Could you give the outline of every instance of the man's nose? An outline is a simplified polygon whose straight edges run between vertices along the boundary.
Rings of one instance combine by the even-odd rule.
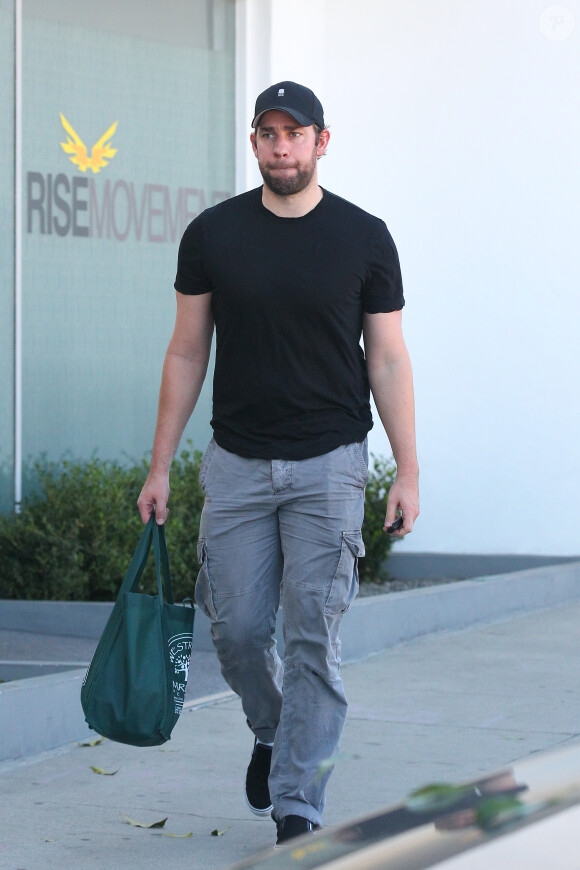
[[[277,156],[284,156],[288,154],[289,150],[287,141],[281,137],[278,137],[275,143],[274,151]]]

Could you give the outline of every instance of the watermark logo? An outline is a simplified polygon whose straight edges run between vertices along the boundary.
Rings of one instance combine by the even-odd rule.
[[[66,142],[60,142],[61,146],[73,164],[79,168],[81,172],[86,172],[89,168],[95,174],[105,167],[116,154],[118,150],[111,147],[111,140],[116,130],[117,120],[112,125],[92,147],[90,157],[84,143],[61,112],[60,114],[61,123],[68,135]]]
[[[539,21],[539,27],[541,32],[544,37],[552,41],[561,41],[569,38],[573,33],[575,29],[575,17],[571,9],[565,6],[559,5],[553,5],[545,9],[540,16]]]

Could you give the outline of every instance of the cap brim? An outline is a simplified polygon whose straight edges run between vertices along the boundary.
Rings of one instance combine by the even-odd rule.
[[[300,112],[289,108],[278,105],[272,105],[262,110],[253,120],[251,125],[254,129],[258,124],[260,119],[267,111],[274,110],[281,111],[293,117],[301,126],[309,126],[315,124],[314,120],[309,118]]]

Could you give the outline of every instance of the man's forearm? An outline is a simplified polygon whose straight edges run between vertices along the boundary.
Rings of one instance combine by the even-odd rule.
[[[208,358],[202,357],[188,358],[173,352],[170,346],[167,352],[164,364],[160,391],[157,421],[154,444],[152,453],[151,470],[153,474],[167,474],[179,445],[184,430],[198,400],[207,370]]]
[[[138,500],[138,505],[143,522],[147,522],[152,511],[156,511],[157,522],[164,522],[167,516],[167,502],[169,495],[169,470],[184,430],[198,400],[207,370],[214,326],[211,305],[211,294],[185,295],[177,292],[177,313],[174,331],[165,357],[159,399],[157,422],[150,470]]]
[[[400,359],[382,363],[374,367],[369,366],[368,372],[370,385],[379,416],[387,434],[397,466],[398,476],[418,474],[418,465],[416,451],[414,398],[412,368],[408,354],[404,354]]]

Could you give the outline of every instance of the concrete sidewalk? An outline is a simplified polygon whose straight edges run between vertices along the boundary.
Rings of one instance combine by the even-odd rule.
[[[113,605],[101,603],[35,601],[0,601],[0,678],[10,681],[0,686],[0,762],[28,757],[90,736],[80,705],[80,687],[90,659]],[[516,614],[576,601],[580,598],[580,562],[576,561],[390,594],[359,598],[353,603],[341,626],[343,662],[353,662],[417,637],[443,631],[460,629]],[[209,620],[198,607],[196,611],[192,660],[186,700],[223,692],[227,688],[221,676],[211,641]],[[282,651],[281,622],[278,618],[276,635]],[[27,710],[38,710],[40,715],[26,716]]]
[[[485,625],[421,637],[344,668],[343,674],[350,706],[341,754],[329,786],[326,819],[328,825],[398,799],[415,787],[428,782],[457,780],[509,764],[534,752],[580,739],[579,661],[580,657],[580,601],[576,601]],[[94,747],[71,746],[25,762],[0,765],[0,865],[7,870],[64,870],[120,870],[124,868],[188,870],[221,868],[273,843],[273,822],[254,819],[244,806],[243,782],[252,742],[237,698],[184,712],[170,743],[161,748],[139,749],[106,742]],[[144,829],[128,825],[125,816],[147,824],[168,817],[163,829]],[[92,766],[113,774],[108,776],[94,772]]]

